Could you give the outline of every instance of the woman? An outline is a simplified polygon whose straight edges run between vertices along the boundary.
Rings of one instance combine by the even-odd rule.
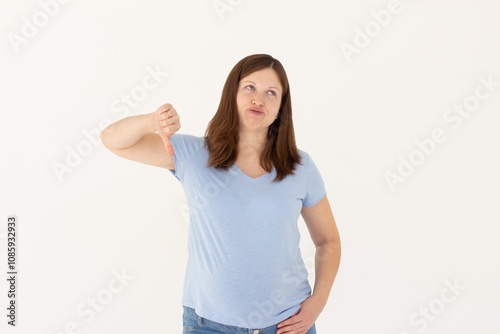
[[[170,103],[163,105],[153,113],[129,117],[110,125],[99,135],[105,146],[119,156],[143,163],[168,169],[182,184],[189,207],[188,261],[183,290],[183,333],[268,333],[309,334],[316,333],[315,322],[326,304],[340,261],[340,239],[320,173],[310,156],[296,147],[293,126],[289,84],[284,68],[278,60],[266,54],[255,54],[240,60],[231,71],[224,86],[219,108],[207,127],[204,137],[176,133],[180,128],[180,116]],[[315,261],[316,276],[313,294],[307,278],[308,273],[299,249],[300,236],[297,223],[300,213],[303,217],[316,248]]]

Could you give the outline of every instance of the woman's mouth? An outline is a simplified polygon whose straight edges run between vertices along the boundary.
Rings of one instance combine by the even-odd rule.
[[[249,109],[250,112],[256,115],[260,115],[264,114],[263,112],[257,109]]]

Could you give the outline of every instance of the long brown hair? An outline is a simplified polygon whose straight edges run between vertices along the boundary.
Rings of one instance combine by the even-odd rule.
[[[291,99],[288,79],[283,66],[278,60],[267,54],[254,54],[241,59],[233,68],[229,74],[224,85],[219,106],[216,113],[209,123],[205,132],[204,144],[209,153],[208,167],[213,166],[217,168],[226,170],[235,163],[238,153],[239,127],[236,96],[240,80],[252,73],[267,68],[272,68],[279,78],[283,91],[277,119],[268,128],[268,140],[260,158],[260,164],[269,173],[274,165],[277,175],[273,181],[280,181],[290,174],[294,175],[295,163],[301,163],[301,157],[296,146],[292,117]]]

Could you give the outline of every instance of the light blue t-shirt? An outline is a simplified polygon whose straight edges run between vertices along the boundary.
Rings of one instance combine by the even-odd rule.
[[[271,172],[256,178],[249,177],[234,164],[226,171],[213,167],[207,168],[208,152],[204,146],[204,137],[175,133],[170,139],[174,152],[175,170],[169,170],[182,184],[189,209],[188,250],[189,255],[184,282],[182,302],[184,306],[193,308],[199,316],[226,325],[250,328],[263,328],[279,323],[298,311],[302,302],[311,295],[312,290],[307,277],[308,273],[299,248],[300,235],[298,228],[298,219],[303,206],[310,207],[319,202],[326,194],[325,186],[319,171],[313,161],[307,153],[299,149],[303,165],[297,164],[296,175],[289,175],[277,183],[272,181],[276,175],[274,167]]]

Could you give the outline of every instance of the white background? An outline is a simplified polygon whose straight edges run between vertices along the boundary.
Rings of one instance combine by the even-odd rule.
[[[499,203],[500,46],[500,4],[496,1],[394,1],[390,18],[386,15],[389,1],[169,1],[27,1],[9,0],[0,2],[1,46],[1,91],[0,240],[2,277],[6,277],[6,224],[8,215],[18,216],[18,316],[16,329],[7,325],[7,279],[0,279],[1,308],[0,333],[182,333],[181,293],[187,256],[187,215],[182,185],[166,170],[119,158],[97,141],[103,122],[153,112],[162,104],[171,102],[181,116],[181,132],[201,136],[217,108],[228,71],[242,58],[253,53],[267,53],[282,61],[291,83],[294,125],[298,147],[311,154],[324,179],[342,241],[342,262],[327,305],[316,322],[318,334],[493,333],[500,332]],[[314,247],[301,217],[301,250],[314,284]],[[446,112],[456,104],[473,103],[476,88],[485,96],[466,119]],[[428,141],[435,128],[441,128],[446,138],[425,156],[414,141]],[[149,68],[169,73],[144,95],[138,95]],[[402,159],[413,156],[413,171],[391,186],[385,174],[398,172]],[[117,271],[134,277],[117,293],[105,292]],[[90,298],[111,297],[90,319]],[[120,97],[135,92],[134,107],[127,107]],[[481,85],[480,77],[496,82],[490,92]],[[358,52],[348,55],[341,50],[348,44]],[[219,3],[229,4],[231,10],[217,11]],[[446,281],[461,286],[453,294]],[[455,122],[445,121],[444,115],[455,116]],[[56,165],[68,168],[62,174],[55,169]]]

